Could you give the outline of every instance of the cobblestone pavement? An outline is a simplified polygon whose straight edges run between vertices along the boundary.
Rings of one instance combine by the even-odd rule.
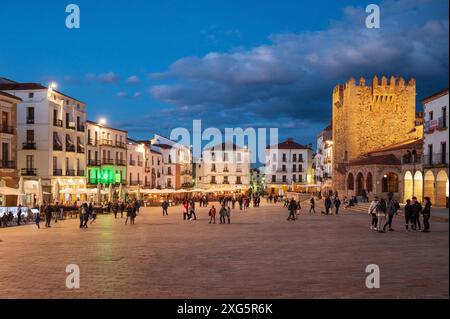
[[[287,211],[279,206],[265,205],[259,208],[251,208],[245,212],[233,211],[231,225],[208,225],[207,208],[198,209],[198,221],[183,221],[180,207],[170,208],[168,217],[162,217],[160,208],[144,208],[134,225],[124,225],[124,219],[114,220],[112,215],[102,216],[88,230],[79,230],[76,220],[66,220],[53,225],[50,229],[37,229],[33,225],[0,230],[0,298],[380,298],[449,298],[449,224],[445,222],[433,222],[432,233],[404,232],[403,219],[399,217],[393,222],[397,231],[381,234],[369,231],[367,214],[345,211],[338,216],[310,215],[304,212],[296,222],[287,222]],[[381,271],[381,289],[367,289],[365,285],[365,269],[368,264],[378,264]],[[81,271],[81,288],[73,290],[65,288],[67,264],[78,264]]]

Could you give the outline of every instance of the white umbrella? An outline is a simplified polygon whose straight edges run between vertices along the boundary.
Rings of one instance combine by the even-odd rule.
[[[17,200],[17,204],[18,206],[21,205],[23,206],[24,202],[24,182],[23,177],[20,177],[19,184],[19,194]]]
[[[108,198],[111,203],[113,199],[113,187],[111,182],[109,185],[108,194]]]
[[[100,182],[97,186],[97,203],[100,203],[101,199],[101,187]]]
[[[54,188],[54,192],[53,197],[55,202],[59,201],[60,195],[60,187],[59,180],[56,180]]]
[[[38,206],[44,205],[43,204],[44,200],[43,199],[43,193],[42,182],[41,178],[39,178],[38,183],[38,198],[37,202]]]
[[[138,185],[136,198],[137,198],[138,201],[142,200],[141,199],[141,192],[140,185]]]
[[[122,201],[123,193],[123,187],[122,183],[120,183],[118,193],[119,201]]]

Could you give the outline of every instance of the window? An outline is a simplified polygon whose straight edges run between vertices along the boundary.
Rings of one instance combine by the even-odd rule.
[[[297,158],[297,154],[293,154],[293,162],[296,162]]]
[[[303,162],[303,154],[299,154],[298,158],[299,156],[299,162]]]
[[[295,172],[296,172],[296,165],[294,164],[292,168],[292,171]]]
[[[34,93],[33,92],[29,92],[28,94],[28,98],[31,98],[29,99],[34,98]]]
[[[34,107],[27,107],[26,118],[27,125],[28,124],[34,124],[35,118],[35,111]]]
[[[283,175],[282,178],[282,182],[284,183],[288,182],[287,181],[286,175]]]
[[[217,165],[213,164],[211,166],[211,172],[215,172],[216,170],[216,166]]]
[[[285,172],[286,172],[286,165],[282,165],[282,171]]]
[[[299,165],[298,170],[299,172],[303,172],[303,168],[302,165]]]
[[[34,167],[34,156],[32,155],[27,155],[26,158],[26,168],[29,169],[35,168]]]
[[[284,152],[282,156],[282,161],[285,162],[286,162],[286,155]]]
[[[394,193],[398,192],[398,183],[399,183],[397,174],[393,173],[388,173],[383,176],[382,183],[382,192],[388,193],[390,192]]]
[[[214,184],[216,183],[216,177],[215,176],[211,176],[211,183]]]
[[[296,182],[296,175],[293,175],[293,182]]]
[[[447,151],[447,147],[446,142],[442,142],[441,145],[441,154],[440,163],[443,164],[447,164],[446,158],[447,154],[446,155]]]
[[[236,155],[237,157],[237,162],[241,162],[242,160],[242,155],[239,151]]]
[[[431,122],[434,118],[434,113],[435,112],[431,111],[429,113],[429,119]]]
[[[299,175],[299,182],[302,183],[303,181],[303,175]]]
[[[242,177],[238,176],[236,178],[236,184],[242,184],[241,178]]]
[[[271,178],[273,184],[274,183],[276,182],[276,175],[272,175],[272,180]]]
[[[29,143],[35,142],[34,141],[34,130],[27,130],[26,136],[28,144]]]

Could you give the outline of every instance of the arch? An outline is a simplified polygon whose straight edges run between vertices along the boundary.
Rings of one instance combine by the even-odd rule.
[[[403,201],[406,202],[406,200],[411,199],[413,196],[413,176],[411,172],[409,171],[407,171],[404,176],[404,192]]]
[[[349,173],[347,179],[347,190],[354,190],[354,177],[352,173]]]
[[[449,181],[448,176],[446,171],[442,170],[438,172],[436,179],[436,201],[435,206],[445,207],[449,204],[446,202],[448,201],[449,191]]]
[[[423,200],[423,175],[421,171],[417,171],[414,176],[414,183],[413,196],[417,197],[418,200],[421,201]]]
[[[435,178],[433,172],[430,170],[429,170],[425,173],[424,182],[423,193],[423,197],[429,197],[431,201],[431,203],[435,203],[435,195],[434,197],[435,191]]]
[[[373,191],[373,176],[371,172],[370,171],[367,175],[366,180],[366,189],[368,193],[374,192]]]
[[[392,172],[388,172],[390,173],[385,174],[382,179],[382,192],[387,193],[391,192],[394,193],[398,193],[399,187],[399,179],[397,174]]]
[[[364,195],[364,177],[362,173],[358,173],[356,177],[356,196],[360,196]]]

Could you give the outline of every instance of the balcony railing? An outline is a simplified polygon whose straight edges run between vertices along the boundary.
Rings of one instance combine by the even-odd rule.
[[[102,139],[100,142],[101,145],[104,146],[113,146],[113,142],[112,140]]]
[[[59,119],[55,119],[53,122],[53,125],[56,127],[61,127],[62,129],[63,125],[63,121]]]
[[[131,166],[135,166],[136,165],[136,161],[134,160],[129,160],[129,165]]]
[[[211,179],[210,184],[217,184],[217,181],[213,180],[212,181]]]
[[[85,132],[85,126],[81,124],[79,125],[77,125],[77,131],[80,132]]]
[[[117,147],[126,149],[127,148],[126,143],[122,142],[118,141],[120,142],[115,142],[115,146]]]
[[[128,183],[130,186],[134,186],[141,185],[142,183],[142,181],[138,180],[131,180],[133,181],[129,181]]]
[[[26,123],[29,124],[34,124],[35,122],[35,118],[33,117],[27,117],[26,119]]]
[[[88,140],[88,145],[93,146],[97,146],[98,144],[98,140],[97,140],[90,138]]]
[[[242,185],[242,181],[238,180],[237,180],[235,184],[238,185]]]
[[[77,153],[82,154],[86,153],[85,152],[85,149],[83,145],[79,144],[77,146]]]
[[[85,171],[83,170],[77,170],[77,175],[78,177],[82,177],[85,176]]]
[[[36,150],[36,143],[34,142],[26,142],[22,144],[22,149],[25,150]]]
[[[53,176],[60,176],[64,175],[62,173],[62,169],[53,169]]]
[[[73,144],[67,144],[66,142],[66,152],[75,152],[75,145]]]
[[[138,161],[137,164],[140,168],[141,167],[143,166],[143,161]]]
[[[37,176],[37,169],[35,168],[22,168],[21,171],[21,175],[24,176]]]
[[[0,161],[0,168],[5,169],[15,169],[16,167],[16,163],[15,161],[1,160]]]
[[[76,173],[74,169],[67,169],[66,172],[66,176],[76,176]]]
[[[223,184],[227,185],[231,183],[229,181],[225,181],[224,179]]]
[[[117,165],[122,166],[126,166],[126,161],[122,159],[123,160],[118,159],[117,158],[115,162],[116,164]]]
[[[114,165],[115,161],[112,159],[107,158],[103,158],[102,163],[104,165]]]
[[[101,165],[101,161],[99,160],[92,159],[88,159],[87,164],[89,166],[99,166]]]
[[[76,128],[76,127],[75,123],[71,122],[67,122],[66,124],[66,128],[68,129],[75,130]]]
[[[427,167],[438,166],[448,166],[448,158],[449,154],[447,153],[434,153],[436,154],[428,155],[424,155],[423,160],[423,166]]]
[[[0,133],[11,134],[15,134],[15,130],[13,126],[1,126],[0,124]]]
[[[61,144],[53,143],[53,150],[56,151],[61,151],[63,150],[63,146]]]

